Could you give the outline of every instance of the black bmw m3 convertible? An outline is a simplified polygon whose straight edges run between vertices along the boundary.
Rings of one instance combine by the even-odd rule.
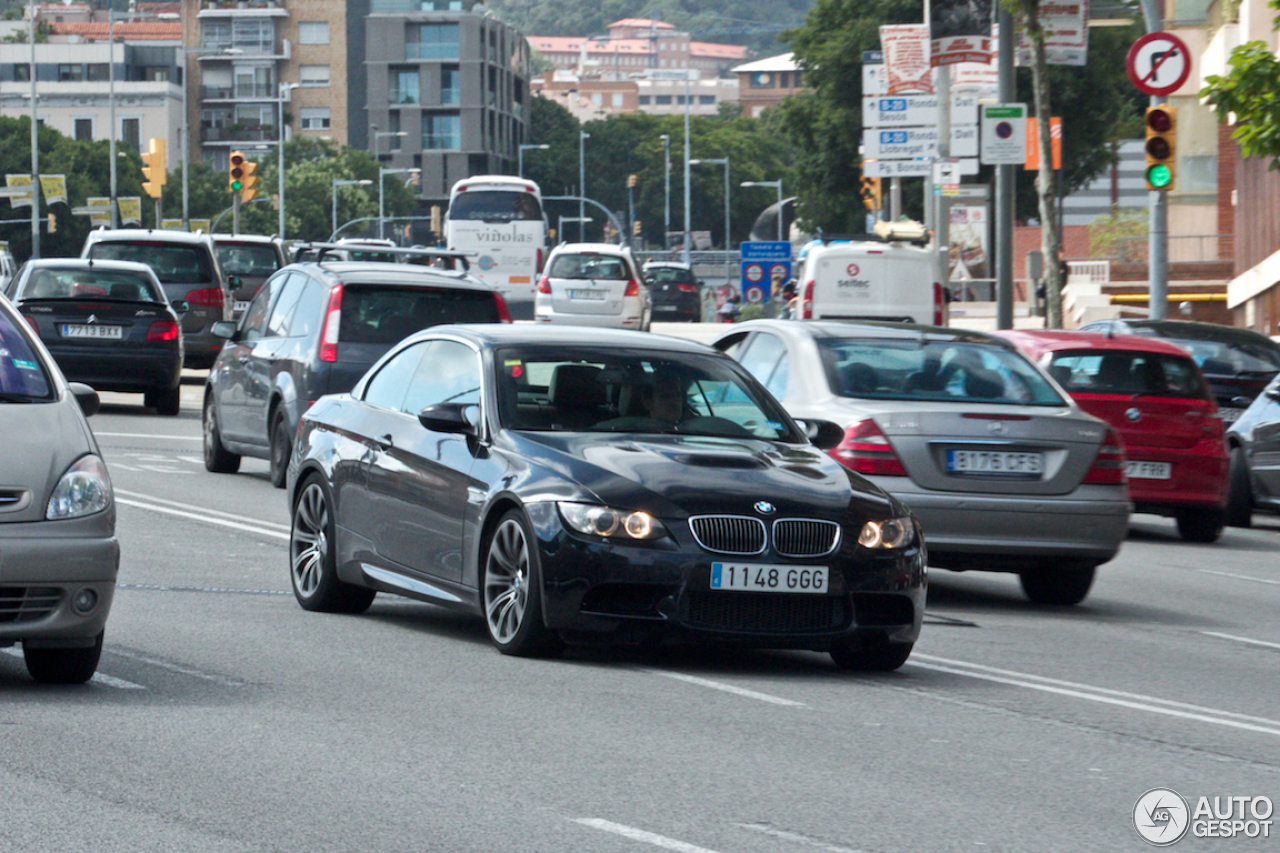
[[[916,521],[903,505],[826,454],[840,434],[833,423],[798,423],[735,361],[699,344],[636,332],[511,325],[439,326],[407,337],[371,368],[350,394],[322,397],[303,418],[289,472],[291,581],[299,604],[310,611],[364,612],[380,590],[482,615],[493,643],[505,654],[554,655],[566,640],[613,643],[671,640],[825,651],[844,669],[894,670],[905,662],[920,631],[927,584],[926,548]]]

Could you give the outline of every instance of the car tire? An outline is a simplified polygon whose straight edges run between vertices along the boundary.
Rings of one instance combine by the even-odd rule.
[[[290,578],[295,597],[303,609],[316,612],[358,614],[367,610],[376,596],[376,590],[343,582],[337,577],[336,560],[336,524],[328,491],[317,476],[311,476],[302,484],[293,508],[290,535]]]
[[[280,411],[274,418],[271,433],[271,439],[269,465],[269,476],[271,484],[277,488],[284,488],[286,482],[288,469],[292,452],[292,439],[288,429],[284,413]]]
[[[147,407],[154,408],[160,416],[176,416],[180,413],[181,401],[181,388],[179,386],[171,389],[154,389],[144,394],[144,403]]]
[[[829,653],[836,665],[841,669],[855,671],[889,672],[899,669],[908,659],[913,649],[914,643],[893,643],[882,637],[866,637],[842,642],[830,648]]]
[[[485,620],[491,641],[501,653],[521,657],[543,657],[556,655],[563,648],[559,636],[547,628],[543,621],[541,571],[530,525],[523,512],[513,509],[504,514],[487,540],[482,577],[482,598]]]
[[[1087,596],[1096,575],[1096,563],[1066,560],[1056,564],[1021,572],[1020,579],[1023,590],[1030,601],[1037,604],[1067,606],[1079,604]]]
[[[203,413],[203,445],[205,466],[208,471],[216,473],[236,473],[240,468],[241,456],[230,452],[222,444],[218,422],[216,408],[211,397],[206,397]]]
[[[1218,541],[1223,531],[1225,522],[1225,511],[1216,509],[1195,509],[1181,510],[1175,515],[1178,532],[1185,541],[1208,544]]]
[[[1226,524],[1235,527],[1247,528],[1251,527],[1253,503],[1251,478],[1245,452],[1242,447],[1233,447],[1230,453],[1230,463],[1228,479],[1228,496],[1226,508]]]
[[[24,645],[23,652],[28,673],[37,682],[53,684],[81,684],[87,682],[96,672],[103,646],[104,632],[100,632],[91,647],[65,648],[31,648]]]

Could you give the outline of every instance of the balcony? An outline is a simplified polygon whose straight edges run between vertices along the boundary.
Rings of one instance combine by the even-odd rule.
[[[394,88],[389,91],[388,100],[391,105],[416,105],[420,103],[420,96],[418,91],[414,90]]]
[[[451,59],[459,59],[459,45],[455,42],[432,42],[426,43],[410,42],[405,45],[406,60]]]
[[[202,127],[201,132],[203,142],[228,142],[235,143],[260,142],[274,142],[278,140],[275,128],[271,126],[257,126],[251,127],[232,124],[225,127]]]

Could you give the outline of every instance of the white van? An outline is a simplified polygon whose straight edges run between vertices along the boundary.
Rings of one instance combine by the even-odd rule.
[[[799,279],[800,301],[798,316],[803,319],[881,320],[943,326],[947,321],[947,305],[936,253],[929,249],[896,241],[850,241],[814,246],[807,253]]]

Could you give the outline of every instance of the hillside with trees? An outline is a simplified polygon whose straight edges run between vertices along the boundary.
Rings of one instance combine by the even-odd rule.
[[[640,0],[580,0],[571,4],[558,0],[489,0],[488,7],[501,19],[529,35],[558,36],[590,36],[605,33],[608,24],[624,18],[651,18],[669,23],[681,30],[689,31],[695,40],[745,45],[762,56],[785,52],[786,48],[777,38],[783,28],[800,24],[814,0]]]

